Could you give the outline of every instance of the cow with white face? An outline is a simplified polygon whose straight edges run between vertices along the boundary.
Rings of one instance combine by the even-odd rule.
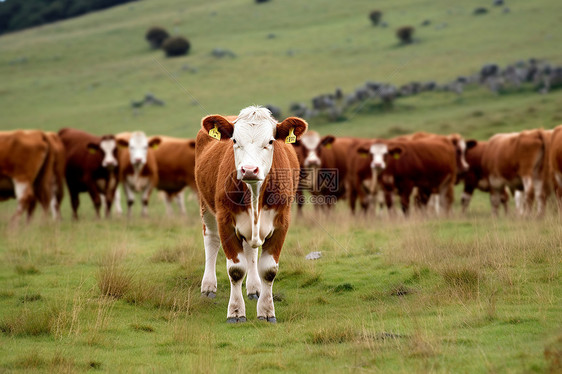
[[[88,192],[92,199],[98,217],[103,198],[106,205],[106,217],[109,216],[118,182],[118,149],[116,140],[113,135],[107,135],[100,137],[78,130],[66,128],[60,130],[58,134],[65,148],[66,165],[65,174],[70,196],[74,219],[78,218],[77,211],[79,204],[79,193]]]
[[[300,139],[307,129],[307,123],[299,118],[291,117],[278,124],[265,107],[252,106],[242,110],[237,117],[226,117],[218,115],[207,116],[202,121],[202,128],[196,137],[196,156],[195,175],[197,187],[200,193],[200,202],[206,258],[206,265],[201,287],[202,294],[209,297],[215,297],[217,289],[216,270],[216,259],[221,243],[227,259],[227,268],[231,285],[231,290],[227,316],[227,321],[233,323],[246,321],[245,306],[241,288],[243,280],[247,274],[246,288],[249,299],[257,299],[257,315],[260,320],[276,322],[273,300],[272,287],[277,272],[280,253],[289,225],[291,203],[298,185],[299,166],[296,154],[290,143]],[[262,246],[262,254],[258,261],[258,249]]]
[[[128,209],[128,216],[130,219],[132,207],[135,199],[135,193],[141,194],[142,206],[141,216],[147,216],[148,204],[151,193],[158,183],[158,171],[153,149],[160,144],[160,138],[154,137],[149,140],[144,132],[136,131],[131,134],[127,133],[123,133],[116,135],[118,145],[123,148],[119,156],[120,170],[119,179],[122,184],[125,195],[127,199]],[[115,191],[115,204],[118,214],[122,213],[120,201],[120,195],[118,190]]]

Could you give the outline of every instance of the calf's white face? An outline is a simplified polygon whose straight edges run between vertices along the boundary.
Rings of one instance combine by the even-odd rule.
[[[138,167],[146,164],[148,149],[149,145],[148,140],[144,132],[137,131],[132,134],[129,140],[129,146],[130,161],[133,166]]]
[[[232,135],[235,163],[237,174],[237,179],[250,183],[254,182],[263,181],[272,167],[276,126],[276,122],[268,109],[259,107],[249,107],[242,110],[234,124],[234,130]]]
[[[321,160],[318,154],[317,150],[319,147],[321,139],[318,133],[314,132],[309,132],[301,138],[301,143],[306,151],[306,155],[305,159],[303,163],[305,167],[321,167]]]
[[[386,144],[371,144],[369,151],[371,155],[372,159],[371,164],[370,163],[371,168],[380,171],[386,169],[385,157],[388,153],[388,148]]]
[[[105,139],[102,139],[100,143],[99,147],[103,155],[102,167],[107,168],[112,168],[117,166],[118,162],[116,158],[116,150],[117,144],[115,138],[109,138]]]

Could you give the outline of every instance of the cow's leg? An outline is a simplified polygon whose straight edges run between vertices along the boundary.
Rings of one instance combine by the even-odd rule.
[[[148,216],[148,205],[152,188],[152,186],[149,182],[141,194],[142,207],[141,214],[144,218]]]
[[[525,193],[520,190],[516,190],[513,192],[516,209],[519,214],[522,215],[524,214],[524,207],[525,203],[524,198],[524,194]]]
[[[134,191],[133,190],[130,185],[126,182],[123,182],[123,187],[127,201],[127,210],[128,208],[127,214],[127,218],[131,218],[132,212],[132,206],[134,205],[135,195]]]
[[[122,215],[123,211],[121,205],[121,194],[118,188],[115,189],[114,204],[114,209],[115,211],[119,216]]]
[[[501,192],[501,196],[500,201],[504,208],[504,212],[507,217],[508,211],[508,207],[509,195],[507,189],[503,189]]]
[[[181,214],[184,216],[188,213],[186,213],[185,204],[185,194],[184,190],[182,190],[178,192],[175,198],[176,198],[176,201]]]
[[[98,218],[100,218],[100,208],[102,204],[101,200],[100,195],[96,187],[92,185],[88,188],[88,192],[91,198],[94,205],[96,216]]]
[[[465,184],[463,192],[461,196],[461,199],[462,213],[465,214],[470,204],[471,200],[475,188],[473,185],[469,185],[466,181]]]
[[[492,208],[492,212],[495,217],[499,216],[498,215],[498,210],[501,203],[502,197],[502,189],[499,190],[495,188],[491,188],[490,193],[490,201]]]
[[[202,217],[205,254],[206,261],[205,262],[205,268],[201,286],[201,294],[210,298],[215,298],[217,289],[216,266],[216,261],[219,249],[220,249],[220,240],[216,218],[211,212],[204,210],[201,215]]]
[[[246,282],[246,288],[248,299],[255,300],[259,300],[260,290],[261,286],[260,279],[258,272],[258,248],[254,248],[245,241],[243,243],[244,253],[246,260],[248,268]]]
[[[542,179],[538,178],[533,181],[534,195],[536,200],[537,206],[537,215],[539,216],[543,216],[545,207],[546,199],[546,193],[544,188],[544,184]]]
[[[412,193],[413,189],[413,186],[409,185],[405,185],[398,189],[398,192],[400,197],[401,207],[403,212],[406,217],[409,213],[410,197]]]
[[[76,189],[72,188],[69,187],[69,192],[73,214],[72,216],[73,220],[78,220],[78,215],[77,213],[80,202],[79,199],[79,194]]]
[[[171,216],[173,215],[173,211],[171,205],[172,199],[174,199],[174,197],[171,193],[167,192],[164,192],[164,201],[166,210],[166,214],[167,216]]]
[[[302,217],[302,211],[304,203],[304,196],[302,190],[298,189],[297,190],[295,196],[295,198],[297,206],[297,215],[300,217]]]
[[[522,178],[524,190],[524,198],[523,213],[528,215],[531,211],[533,203],[534,197],[534,190],[533,181],[531,177],[527,176]]]
[[[274,323],[276,322],[275,312],[272,289],[274,280],[279,268],[279,256],[284,242],[288,227],[280,227],[276,229],[271,237],[265,241],[262,247],[262,253],[259,260],[258,267],[259,273],[261,280],[261,291],[257,306],[257,315],[258,319]]]
[[[357,194],[357,190],[354,188],[350,188],[348,194],[349,200],[349,204],[350,210],[353,215],[355,214],[356,206]]]
[[[242,292],[242,284],[248,270],[248,266],[244,252],[242,241],[236,234],[231,216],[227,213],[223,214],[219,212],[216,218],[220,239],[226,258],[227,272],[229,276],[231,285],[230,296],[227,317],[227,323],[246,322],[244,299]],[[209,265],[207,261],[206,267]],[[209,255],[213,255],[211,252]]]

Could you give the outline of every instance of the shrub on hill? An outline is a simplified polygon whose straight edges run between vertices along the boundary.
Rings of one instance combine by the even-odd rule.
[[[379,10],[374,10],[370,12],[369,17],[373,25],[377,26],[379,23],[382,17],[382,12]]]
[[[185,38],[180,36],[171,37],[166,39],[161,48],[165,51],[167,57],[172,57],[185,55],[189,52],[190,46],[190,42]]]
[[[168,32],[163,28],[158,26],[154,26],[147,30],[145,37],[150,44],[152,49],[157,49],[161,48],[165,40],[170,36]]]
[[[404,26],[397,29],[396,34],[396,35],[400,40],[403,44],[407,44],[412,43],[413,39],[413,34],[415,30],[413,27],[409,26]]]

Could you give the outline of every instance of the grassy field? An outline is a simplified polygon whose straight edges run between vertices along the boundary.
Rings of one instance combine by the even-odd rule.
[[[140,219],[138,202],[133,219],[94,220],[89,198],[82,195],[81,222],[70,222],[68,196],[63,203],[63,221],[57,225],[43,221],[38,213],[30,226],[9,230],[7,224],[15,208],[15,201],[0,204],[0,371],[80,372],[90,370],[113,372],[315,372],[557,372],[562,358],[562,227],[553,205],[543,220],[522,219],[512,215],[492,220],[487,196],[477,193],[467,216],[461,216],[457,200],[452,218],[420,217],[389,219],[386,215],[352,218],[343,204],[330,216],[321,216],[308,206],[304,217],[294,218],[281,258],[280,272],[274,286],[278,325],[257,323],[254,301],[246,301],[248,323],[234,326],[225,324],[229,290],[223,254],[218,255],[218,297],[212,301],[200,298],[199,289],[205,263],[197,202],[188,201],[188,217],[168,219],[156,194],[152,197],[149,219]],[[285,111],[292,101],[307,102],[314,96],[340,87],[347,93],[371,79],[401,84],[415,80],[445,82],[475,72],[486,62],[505,64],[532,57],[562,64],[559,0],[508,0],[509,14],[494,6],[486,16],[472,16],[472,9],[487,3],[407,0],[398,2],[388,0],[352,2],[277,0],[259,6],[248,0],[139,1],[63,22],[0,37],[0,130],[23,128],[55,130],[68,125],[98,134],[140,129],[152,134],[194,137],[202,116],[211,113],[234,113],[251,104],[275,104]],[[338,123],[311,122],[311,127],[324,134],[370,136],[385,136],[400,131],[456,132],[483,140],[493,133],[539,127],[551,128],[562,122],[562,90],[541,96],[529,89],[497,95],[476,86],[459,97],[452,93],[429,93],[397,101],[394,109],[385,113],[367,107]],[[166,60],[160,51],[151,51],[143,38],[147,27],[157,24],[190,38],[193,48],[187,57]],[[416,44],[399,47],[393,30],[407,24],[416,26]],[[140,99],[149,91],[167,102],[165,107],[146,107],[134,112],[129,102]],[[389,28],[373,28],[366,15],[375,6],[383,11]],[[235,59],[211,57],[213,47],[235,51]],[[322,259],[308,262],[303,257],[311,251],[322,251]],[[433,21],[429,27],[419,26],[426,19]]]

